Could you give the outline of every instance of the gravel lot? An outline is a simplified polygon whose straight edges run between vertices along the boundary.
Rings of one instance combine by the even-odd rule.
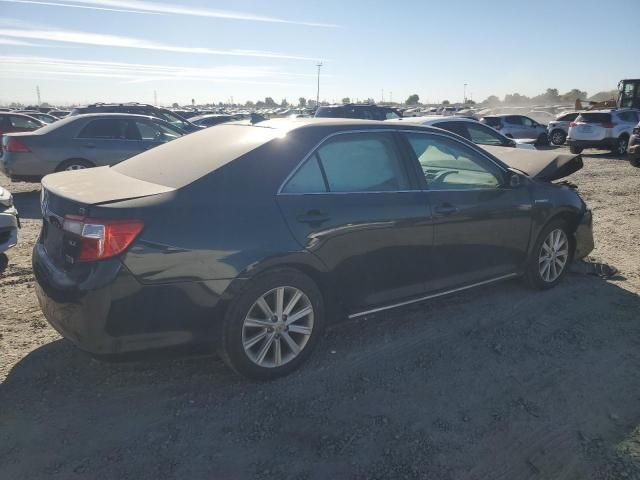
[[[9,263],[0,276],[0,477],[8,479],[70,478],[113,479],[203,478],[352,479],[640,479],[640,170],[602,153],[587,151],[584,169],[571,177],[594,212],[596,248],[591,258],[616,267],[620,273],[609,280],[573,272],[558,289],[534,293],[515,280],[342,325],[331,330],[309,363],[294,375],[269,383],[253,383],[235,376],[216,358],[167,359],[156,362],[107,364],[91,359],[60,338],[46,323],[35,301],[29,254],[40,227],[38,184],[12,184],[0,175],[0,184],[10,188],[24,220],[19,246],[9,252]]]

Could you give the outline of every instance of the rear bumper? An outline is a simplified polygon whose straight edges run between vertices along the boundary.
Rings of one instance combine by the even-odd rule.
[[[228,281],[197,282],[186,282],[158,285],[145,285],[140,283],[118,259],[105,260],[86,267],[87,271],[80,274],[67,272],[53,264],[41,244],[35,244],[32,260],[36,284],[36,294],[47,321],[62,335],[82,350],[97,356],[119,357],[128,354],[175,347],[196,346],[214,346],[218,339],[221,298]]]
[[[566,140],[566,144],[569,146],[574,146],[582,148],[610,149],[615,146],[615,139],[608,138],[600,140],[578,140],[568,137]]]
[[[18,231],[19,223],[16,209],[12,207],[1,212],[0,213],[0,253],[1,253],[16,245],[18,238]]]
[[[4,174],[12,179],[32,179],[41,178],[46,175],[54,172],[57,165],[53,162],[45,161],[39,158],[31,152],[23,153],[14,153],[5,151],[0,158],[0,169]]]
[[[580,259],[586,256],[594,249],[593,228],[593,219],[591,210],[586,210],[575,232],[575,244],[574,259]]]

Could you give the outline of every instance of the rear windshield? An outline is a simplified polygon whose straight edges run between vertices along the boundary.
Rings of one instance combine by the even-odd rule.
[[[234,124],[223,124],[216,127],[200,131],[177,139],[133,157],[112,167],[116,172],[141,180],[174,188],[180,188],[200,178],[262,145],[282,135],[282,131],[278,129]]]
[[[487,125],[494,126],[502,124],[500,118],[496,117],[484,117],[484,120]]]
[[[315,113],[315,117],[336,118],[341,118],[345,117],[346,113],[344,107],[319,107]]]
[[[598,124],[607,122],[611,122],[611,115],[608,113],[600,113],[584,112],[577,117],[576,122],[588,123],[593,124]]]

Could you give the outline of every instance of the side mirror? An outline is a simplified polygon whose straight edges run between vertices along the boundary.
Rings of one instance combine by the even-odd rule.
[[[521,175],[515,172],[510,172],[509,177],[508,184],[510,188],[518,188],[524,185],[524,177]]]

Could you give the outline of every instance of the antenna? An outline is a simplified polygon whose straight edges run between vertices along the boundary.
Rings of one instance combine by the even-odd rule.
[[[40,88],[38,85],[36,88],[37,96],[37,101],[39,107],[41,104],[41,97]]]
[[[157,92],[158,91],[154,90],[154,105],[156,106],[158,105],[157,98]]]

